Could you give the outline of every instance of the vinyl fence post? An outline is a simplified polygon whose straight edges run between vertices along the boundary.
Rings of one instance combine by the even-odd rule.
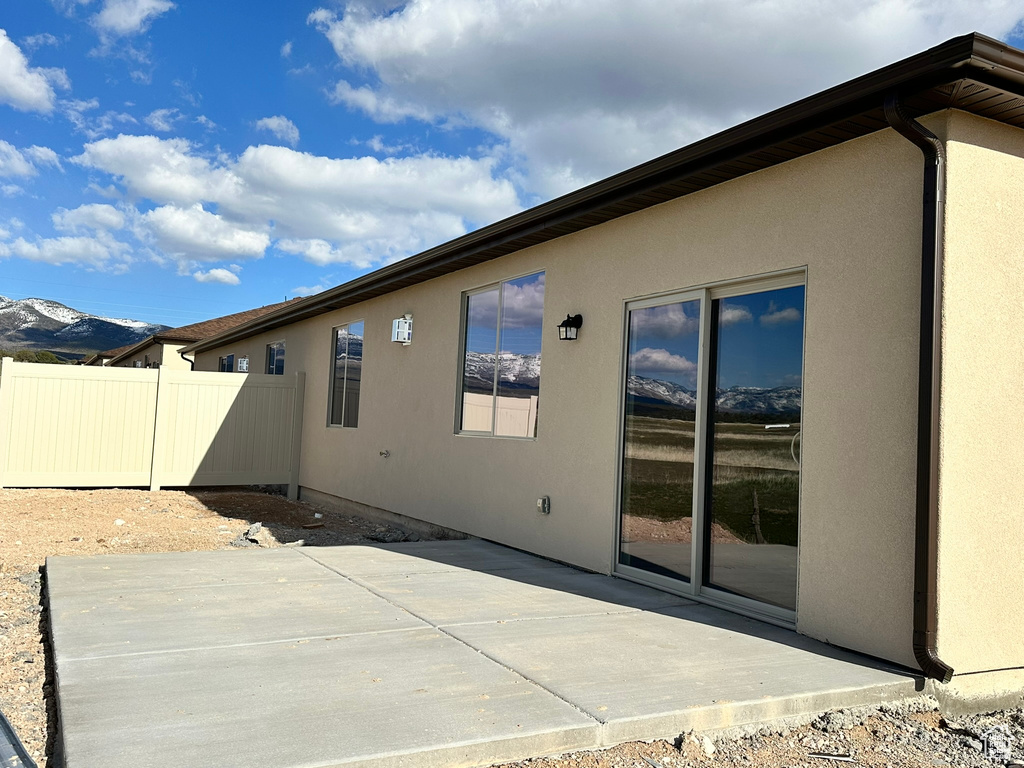
[[[160,491],[160,483],[159,470],[163,467],[167,438],[165,426],[167,420],[163,417],[167,404],[167,394],[169,390],[165,377],[171,372],[161,364],[158,368],[154,413],[154,422],[152,455],[152,461],[150,473],[150,492]]]
[[[291,446],[291,461],[289,474],[288,499],[293,501],[298,499],[299,489],[299,475],[301,452],[302,429],[304,402],[304,396],[306,373],[300,371],[295,374],[295,386],[293,404]]]
[[[0,489],[4,488],[4,477],[8,468],[9,448],[12,437],[10,433],[13,413],[14,400],[13,383],[14,372],[13,367],[14,361],[12,357],[3,357],[0,363]]]

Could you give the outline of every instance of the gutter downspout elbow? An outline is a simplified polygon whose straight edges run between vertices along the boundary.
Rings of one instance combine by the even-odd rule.
[[[178,353],[182,360],[186,362],[190,365],[190,371],[194,371],[195,360],[187,358],[183,352],[179,351]]]
[[[921,149],[924,157],[919,374],[915,549],[915,578],[913,648],[916,659],[927,677],[947,683],[951,680],[954,670],[937,656],[938,591],[939,441],[941,381],[941,340],[946,148],[937,136],[905,113],[897,94],[889,94],[884,103],[885,116],[890,126]]]

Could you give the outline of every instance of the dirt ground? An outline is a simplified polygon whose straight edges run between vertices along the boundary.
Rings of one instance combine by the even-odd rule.
[[[32,758],[43,768],[51,761],[56,723],[41,570],[46,556],[226,549],[235,546],[327,545],[412,540],[418,536],[304,503],[287,502],[283,497],[246,489],[208,491],[48,490],[0,490],[0,710],[8,717]],[[721,768],[728,766],[757,766],[765,768],[842,765],[902,768],[932,768],[936,766],[1020,766],[1024,759],[1024,709],[945,720],[928,699],[909,704],[873,709],[830,712],[801,727],[766,729],[746,736],[688,733],[671,742],[631,743],[600,751],[575,753],[508,764],[505,768]],[[1004,733],[1009,752],[986,754],[985,737],[997,732]],[[263,523],[258,532],[250,527],[256,522]]]

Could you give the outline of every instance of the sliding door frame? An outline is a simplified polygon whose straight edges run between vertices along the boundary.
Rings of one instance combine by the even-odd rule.
[[[709,556],[705,543],[707,520],[707,464],[710,429],[707,395],[715,383],[710,381],[711,301],[799,286],[805,286],[803,334],[806,339],[806,267],[753,277],[707,284],[682,290],[623,301],[618,408],[616,500],[615,504],[612,572],[616,576],[785,627],[795,627],[797,612],[704,585],[705,559]],[[688,582],[620,563],[626,428],[626,399],[628,392],[630,315],[632,311],[696,300],[700,302],[700,324],[698,346],[697,408],[695,413],[690,577]],[[797,560],[797,581],[799,585],[799,535],[798,531]],[[802,497],[802,472],[798,497]]]

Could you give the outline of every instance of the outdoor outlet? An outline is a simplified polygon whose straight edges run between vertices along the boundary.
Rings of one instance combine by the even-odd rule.
[[[544,496],[537,500],[537,511],[541,513],[546,515],[550,514],[550,497]]]

